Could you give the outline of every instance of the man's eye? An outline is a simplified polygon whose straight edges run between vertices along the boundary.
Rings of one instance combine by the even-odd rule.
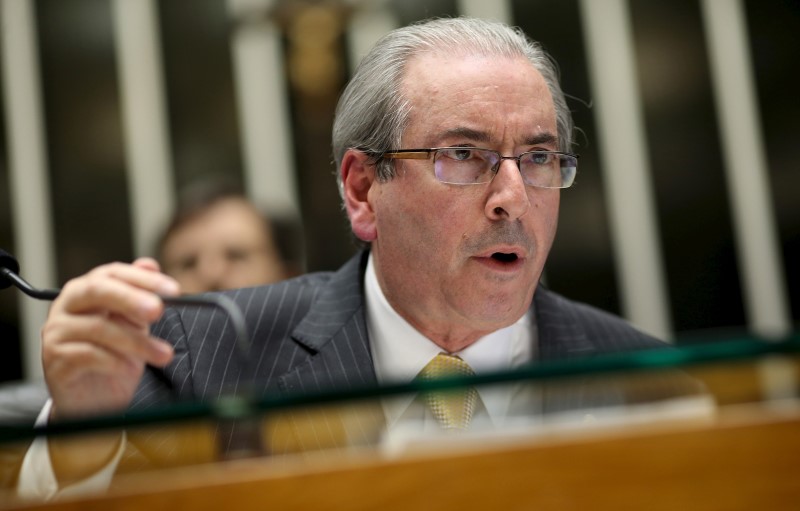
[[[537,165],[546,165],[552,162],[553,158],[552,154],[544,152],[533,152],[527,154],[526,160],[530,163]]]
[[[457,148],[441,150],[441,156],[457,161],[465,161],[471,159],[473,156],[474,151],[472,149],[464,148],[465,149]]]
[[[461,149],[454,151],[455,160],[456,159],[462,161],[471,158],[472,154],[472,151],[467,149]]]

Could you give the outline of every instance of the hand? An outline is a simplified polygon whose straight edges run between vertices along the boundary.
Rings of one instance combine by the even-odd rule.
[[[175,280],[159,272],[159,265],[154,259],[142,258],[131,264],[113,263],[101,266],[67,283],[53,305],[42,331],[42,354],[45,376],[54,405],[51,418],[76,417],[124,410],[130,402],[141,378],[146,364],[162,367],[169,363],[173,356],[172,347],[167,343],[150,335],[148,327],[162,315],[164,305],[158,295],[173,296],[179,294],[179,286]]]

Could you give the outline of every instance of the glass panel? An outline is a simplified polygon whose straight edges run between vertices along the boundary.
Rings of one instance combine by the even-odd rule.
[[[288,481],[322,470],[345,471],[355,463],[370,465],[425,460],[490,459],[502,452],[530,452],[529,469],[534,471],[547,451],[572,445],[583,455],[605,447],[623,456],[632,455],[614,442],[635,447],[638,438],[647,444],[650,467],[661,436],[676,442],[693,435],[724,436],[735,428],[754,428],[748,436],[748,449],[759,449],[777,464],[788,458],[762,434],[765,429],[800,425],[797,397],[800,390],[800,335],[781,343],[762,343],[745,338],[667,350],[614,354],[540,364],[514,371],[461,378],[374,387],[332,389],[312,394],[281,394],[257,398],[240,395],[211,403],[177,403],[168,407],[55,425],[40,431],[5,424],[0,430],[1,470],[8,482],[32,433],[48,435],[53,445],[79,445],[87,450],[108,439],[117,443],[121,429],[126,431],[125,449],[111,487],[102,490],[110,495],[145,494],[185,486],[191,474],[204,473],[275,474],[282,470]],[[453,392],[472,385],[480,396],[468,431],[442,430],[425,405],[423,395],[432,392]],[[670,446],[671,463],[702,464],[691,451]],[[9,489],[0,501],[10,503],[13,491]]]

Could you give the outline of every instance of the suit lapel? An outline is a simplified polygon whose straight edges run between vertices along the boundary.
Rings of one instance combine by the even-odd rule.
[[[534,299],[536,323],[538,335],[537,356],[537,361],[545,361],[587,356],[596,353],[596,347],[590,341],[584,328],[572,314],[568,301],[545,288],[540,284],[535,292]]]
[[[333,275],[330,281],[321,291],[313,307],[292,333],[292,340],[300,345],[309,356],[301,360],[279,379],[280,388],[286,393],[316,392],[377,385],[367,334],[362,283],[368,252],[361,252]],[[340,448],[356,445],[370,445],[376,442],[384,427],[383,413],[376,402],[349,402],[287,411],[272,418],[269,437],[271,451],[280,453]]]
[[[307,392],[375,385],[377,381],[370,351],[366,325],[362,281],[367,259],[367,252],[362,252],[347,263],[333,275],[329,283],[324,286],[310,311],[291,334],[292,340],[301,346],[310,356],[300,360],[285,374],[279,378],[280,387],[286,392]]]

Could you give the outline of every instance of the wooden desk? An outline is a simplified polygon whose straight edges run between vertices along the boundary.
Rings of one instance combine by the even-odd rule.
[[[439,452],[413,453],[390,459],[370,453],[288,460],[280,464],[266,460],[243,460],[128,476],[112,494],[13,508],[48,511],[106,510],[191,511],[270,509],[399,510],[435,509],[439,511],[485,509],[508,511],[519,509],[554,510],[765,510],[800,509],[800,412],[797,407],[779,412],[755,405],[728,410],[711,424],[686,423],[585,432],[563,435],[464,445]]]

